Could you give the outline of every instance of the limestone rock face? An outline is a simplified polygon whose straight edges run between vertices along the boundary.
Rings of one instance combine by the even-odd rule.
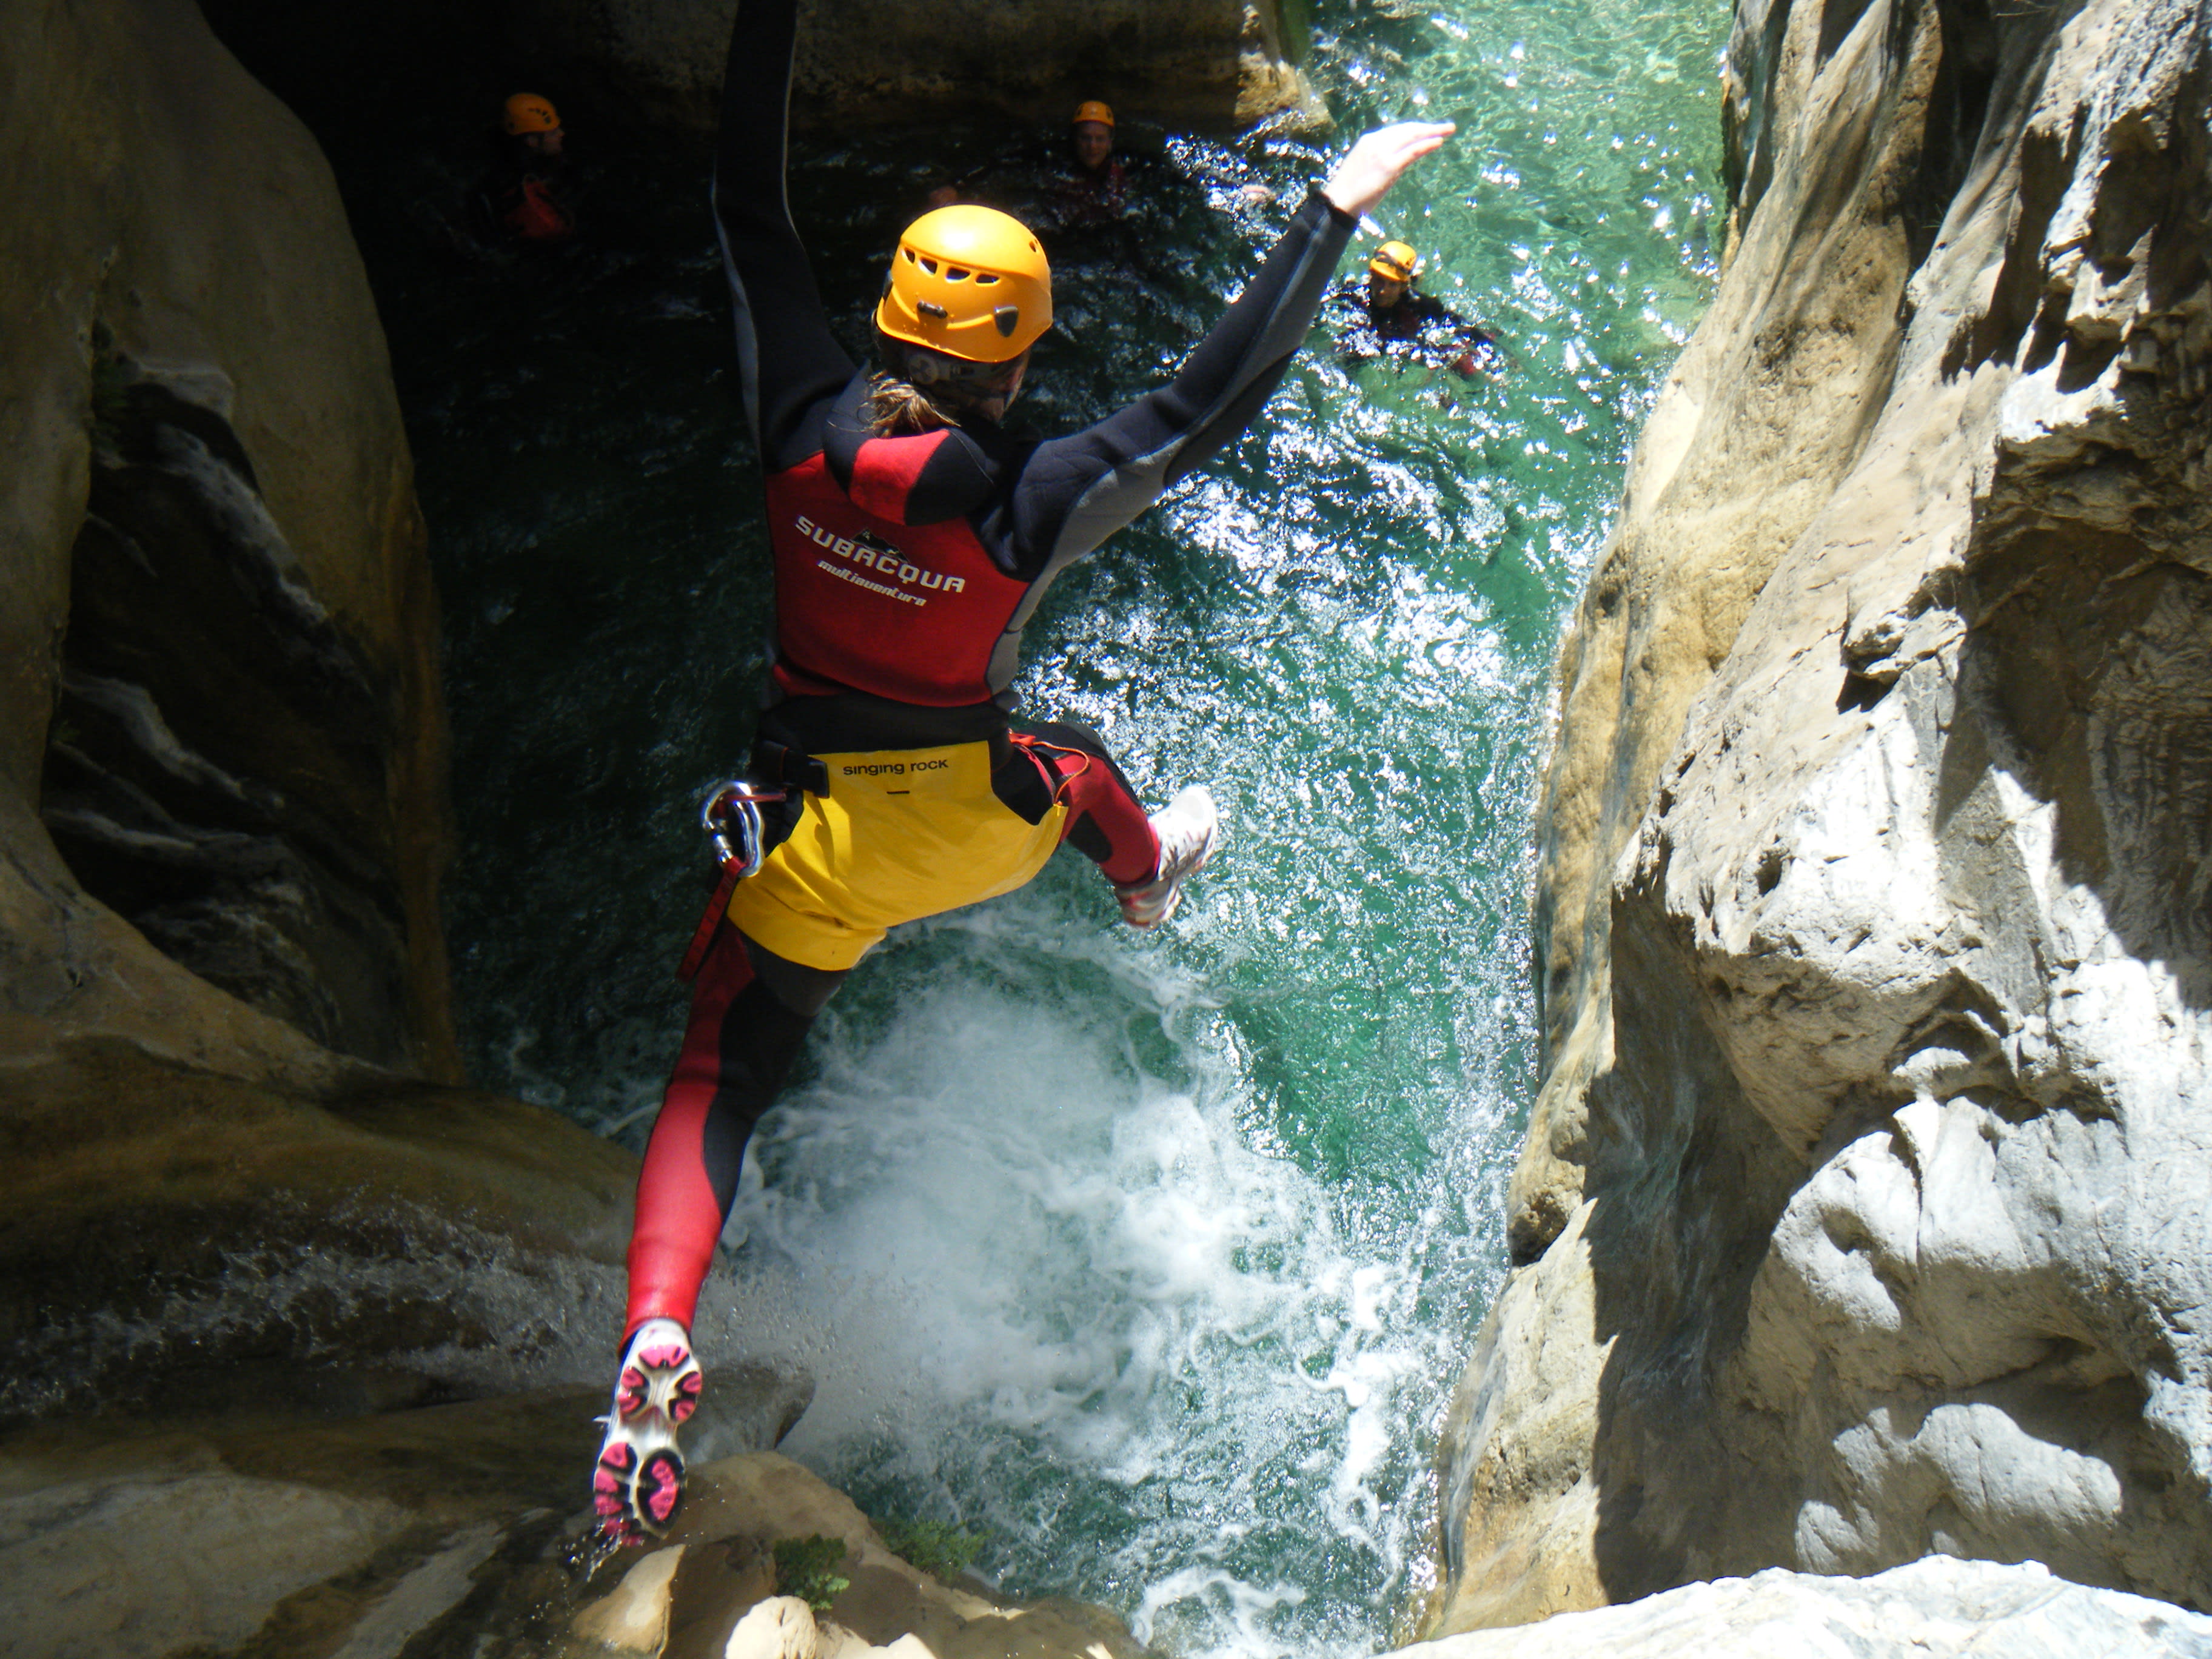
[[[447,843],[434,601],[382,333],[329,171],[305,130],[213,40],[191,0],[23,0],[0,11],[0,1148],[7,1152],[9,1202],[0,1212],[0,1421],[233,1406],[355,1413],[542,1381],[549,1355],[576,1352],[599,1373],[613,1336],[634,1159],[548,1113],[457,1088],[435,884]]]
[[[1290,109],[1314,117],[1320,105],[1293,63],[1304,49],[1275,0],[1106,0],[1078,7],[1059,0],[950,0],[927,7],[878,0],[817,0],[802,7],[793,93],[793,119],[809,123],[904,122],[995,112],[1055,125],[1083,98],[1103,98],[1125,112],[1169,124],[1222,127]],[[528,0],[520,9],[534,46],[563,55],[634,107],[699,127],[713,123],[735,8],[732,0]]]
[[[325,1049],[443,1078],[456,1071],[435,885],[447,843],[434,596],[382,334],[328,169],[307,132],[215,43],[190,0],[26,0],[0,18],[8,94],[0,118],[9,210],[0,216],[0,1046],[15,1059],[103,1035],[257,1076],[327,1073]]]
[[[2212,1091],[2204,1066],[2212,993],[2212,8],[2203,0],[2108,0],[2034,11],[1884,0],[1845,6],[1741,0],[1724,86],[1733,216],[1729,262],[1715,306],[1665,388],[1632,461],[1625,504],[1562,652],[1562,726],[1540,819],[1540,975],[1549,1066],[1511,1194],[1516,1273],[1462,1384],[1439,1454],[1445,1513],[1439,1630],[1507,1623],[1770,1565],[1870,1573],[1934,1553],[2045,1563],[2064,1577],[2203,1607],[2212,1592]]]
[[[2212,1620],[2145,1598],[2070,1585],[2033,1564],[2010,1567],[1939,1556],[1862,1580],[1768,1571],[1752,1577],[1694,1584],[1622,1607],[1560,1616],[1537,1626],[1456,1636],[1401,1650],[1403,1659],[1554,1659],[1561,1654],[1605,1654],[1611,1659],[1774,1659],[1777,1655],[1850,1654],[1856,1659],[1973,1659],[2002,1653],[2005,1659],[2198,1659],[2212,1653]]]

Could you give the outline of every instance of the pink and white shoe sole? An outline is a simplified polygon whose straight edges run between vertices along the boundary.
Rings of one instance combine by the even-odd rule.
[[[601,1535],[617,1543],[638,1543],[665,1534],[682,1504],[684,1463],[677,1446],[677,1430],[696,1413],[704,1378],[680,1325],[658,1319],[640,1328],[624,1356],[592,1479],[593,1506]]]

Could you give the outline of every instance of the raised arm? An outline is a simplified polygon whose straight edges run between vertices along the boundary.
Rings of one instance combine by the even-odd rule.
[[[1438,147],[1454,129],[1449,125],[1402,124],[1366,135],[1300,210],[1253,282],[1166,386],[1084,433],[1040,446],[1029,459],[1013,502],[1013,540],[1019,562],[1028,573],[1042,573],[1089,552],[1152,504],[1170,485],[1213,455],[1255,418],[1307,336],[1358,216],[1371,209],[1413,161]]]
[[[798,463],[812,447],[811,411],[844,387],[856,370],[830,331],[811,267],[790,216],[786,184],[789,87],[796,30],[797,0],[740,0],[726,68],[712,198],[733,302],[744,402],[766,468],[772,472]]]

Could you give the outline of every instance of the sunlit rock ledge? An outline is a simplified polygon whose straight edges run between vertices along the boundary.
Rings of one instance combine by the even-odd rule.
[[[1742,0],[1723,76],[1731,242],[1717,300],[1658,400],[1560,659],[1560,726],[1540,807],[1537,915],[1547,1073],[1510,1195],[1514,1273],[1460,1383],[1439,1450],[1443,1559],[1432,1632],[1509,1625],[1769,1566],[1868,1574],[1933,1553],[2043,1562],[2063,1577],[2200,1607],[2212,1604],[2212,149],[2206,0],[2100,0],[2055,9]]]
[[[1780,1659],[1780,1656],[1849,1654],[1855,1659],[1960,1659],[1995,1654],[2015,1659],[2196,1659],[2212,1653],[2212,1620],[2148,1599],[2070,1584],[2033,1562],[2011,1566],[1937,1556],[1864,1579],[1814,1576],[1772,1568],[1753,1577],[1695,1583],[1625,1606],[1559,1615],[1540,1625],[1459,1635],[1402,1650],[1395,1659],[1553,1659],[1562,1654],[1602,1654],[1614,1659]]]

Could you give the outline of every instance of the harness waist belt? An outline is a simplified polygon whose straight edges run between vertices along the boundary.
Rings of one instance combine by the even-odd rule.
[[[820,796],[830,793],[830,779],[827,767],[819,758],[763,737],[754,744],[748,769],[749,775],[757,781],[781,785],[787,789],[802,790]]]

